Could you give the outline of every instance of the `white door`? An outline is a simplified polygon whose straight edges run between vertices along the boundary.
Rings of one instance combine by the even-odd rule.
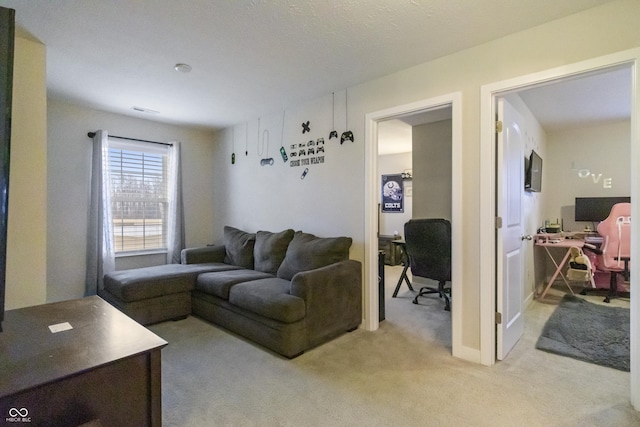
[[[523,306],[524,273],[523,228],[521,213],[524,171],[524,138],[521,124],[523,121],[520,115],[506,100],[498,98],[498,121],[502,123],[502,130],[497,132],[497,164],[502,166],[502,170],[497,172],[497,216],[502,219],[502,226],[497,228],[497,310],[501,315],[501,321],[497,326],[497,359],[503,360],[522,335],[524,329]]]

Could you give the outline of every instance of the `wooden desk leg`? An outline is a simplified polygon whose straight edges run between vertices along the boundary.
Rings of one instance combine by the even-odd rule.
[[[149,371],[149,394],[150,418],[151,422],[150,425],[160,427],[162,424],[162,409],[161,378],[161,352],[159,348],[149,353],[148,357]]]
[[[399,279],[396,287],[392,296],[394,298],[396,297],[399,290],[403,281],[403,279],[405,280],[410,290],[412,291],[414,290],[408,278],[406,273],[409,267],[408,263],[406,263],[404,267],[401,275]]]
[[[554,274],[548,283],[540,297],[540,299],[544,299],[545,296],[559,274],[561,274],[565,282],[569,288],[573,295],[573,292],[571,288],[564,277],[561,272],[562,267],[564,266],[570,254],[570,248],[567,251],[559,265],[552,256],[547,247],[545,247],[546,252],[552,260],[555,266],[556,266],[556,270]]]

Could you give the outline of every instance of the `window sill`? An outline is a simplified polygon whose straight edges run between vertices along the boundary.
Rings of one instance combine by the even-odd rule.
[[[168,252],[167,249],[153,249],[155,250],[137,251],[119,252],[115,254],[115,258],[134,257],[139,256],[143,256],[161,254],[165,254]]]

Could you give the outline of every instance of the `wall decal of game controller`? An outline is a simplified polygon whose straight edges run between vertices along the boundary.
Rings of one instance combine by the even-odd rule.
[[[260,162],[261,166],[270,165],[270,166],[274,164],[274,159],[272,158],[264,158],[263,160],[262,158]]]
[[[348,140],[349,141],[354,142],[354,137],[352,131],[346,131],[342,134],[340,143],[342,144],[346,141]]]
[[[302,125],[303,130],[302,131],[303,134],[307,132],[310,132],[310,121],[305,121],[307,122],[303,122]]]

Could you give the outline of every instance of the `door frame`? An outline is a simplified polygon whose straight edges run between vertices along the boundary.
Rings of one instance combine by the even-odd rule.
[[[496,255],[495,232],[496,172],[502,165],[497,165],[494,154],[496,145],[494,129],[496,102],[496,97],[537,85],[543,84],[586,73],[606,70],[618,66],[629,65],[632,71],[631,122],[631,198],[640,201],[640,157],[640,135],[639,122],[640,92],[638,83],[640,82],[640,48],[636,48],[502,81],[481,86],[480,171],[480,239],[482,249],[480,253],[480,355],[482,364],[490,366],[496,362],[496,327],[495,323],[496,301]],[[638,410],[640,410],[640,363],[640,354],[637,340],[634,339],[640,331],[640,292],[631,293],[631,403]],[[639,253],[640,219],[637,215],[637,204],[632,204],[632,253]],[[631,288],[638,282],[632,276]]]
[[[452,294],[456,296],[452,300],[452,351],[454,356],[474,361],[479,361],[479,354],[477,350],[463,348],[462,343],[462,310],[459,304],[463,301],[462,272],[463,259],[462,220],[462,95],[460,91],[444,95],[365,114],[365,244],[363,309],[364,313],[363,329],[371,331],[377,330],[379,326],[378,314],[379,310],[378,287],[378,249],[377,226],[379,182],[378,172],[378,122],[408,115],[450,107],[452,111],[452,238]]]

